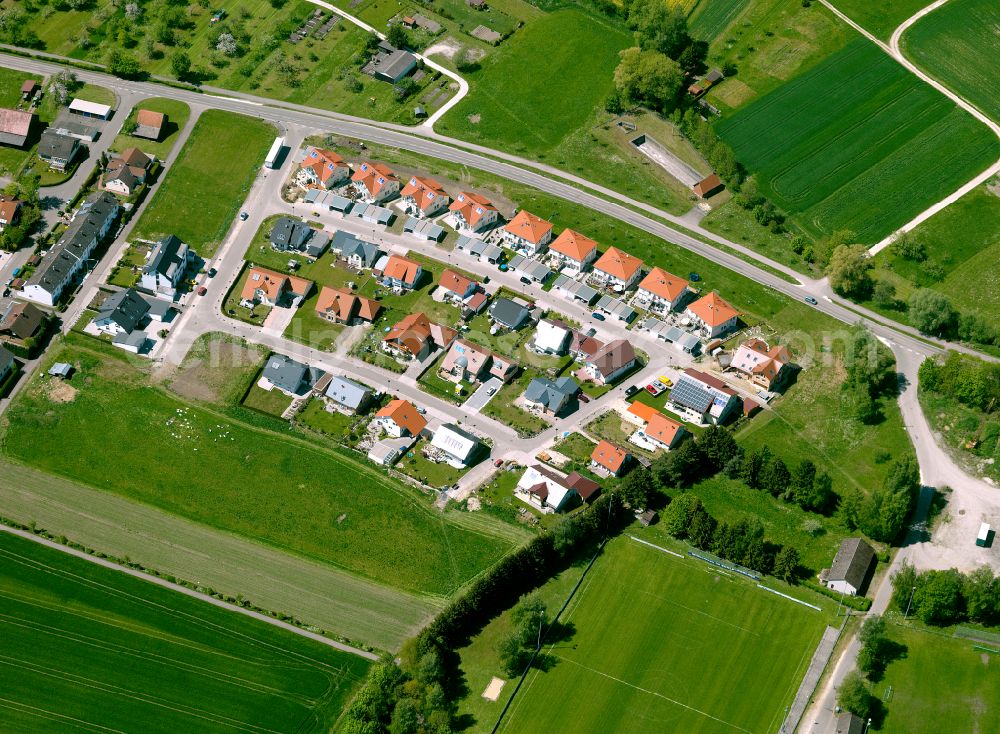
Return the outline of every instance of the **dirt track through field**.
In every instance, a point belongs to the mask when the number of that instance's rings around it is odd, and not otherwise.
[[[288,614],[359,643],[393,651],[444,605],[444,600],[417,596],[386,587],[332,567],[171,515],[152,507],[15,464],[0,462],[0,515],[25,524],[35,521],[39,527],[110,555],[119,556],[233,596],[241,595],[259,607]]]

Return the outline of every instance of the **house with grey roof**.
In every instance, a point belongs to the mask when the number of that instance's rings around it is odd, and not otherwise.
[[[142,269],[139,286],[145,290],[159,297],[174,300],[187,270],[193,266],[197,260],[197,256],[189,246],[174,235],[168,235],[159,241],[153,249],[147,262]]]
[[[848,538],[842,542],[835,556],[831,568],[823,570],[820,574],[820,581],[829,588],[840,593],[856,596],[862,589],[866,582],[875,557],[875,550],[861,538]]]
[[[360,239],[346,231],[337,231],[332,240],[331,249],[338,253],[352,267],[359,269],[368,269],[373,268],[384,253],[375,244]]]
[[[99,332],[113,336],[134,331],[145,319],[150,309],[149,303],[134,289],[128,289],[113,293],[105,299],[92,323]]]
[[[47,128],[42,134],[38,144],[37,153],[38,157],[48,163],[51,168],[61,172],[69,168],[76,157],[80,147],[78,139],[49,128]]]
[[[129,332],[121,332],[111,341],[114,346],[135,354],[140,354],[145,350],[149,341],[147,333],[139,330]]]
[[[573,397],[577,394],[579,387],[573,379],[568,377],[561,377],[554,381],[544,377],[536,377],[528,385],[523,396],[526,404],[537,409],[548,415],[558,415],[568,407]]]
[[[291,396],[299,396],[307,393],[322,375],[322,371],[308,366],[281,354],[272,354],[268,359],[263,369],[259,383],[261,387],[267,390],[276,388]]]
[[[363,385],[343,377],[333,376],[324,392],[324,396],[341,408],[351,412],[358,412],[366,406],[372,394],[371,390]]]
[[[834,734],[864,734],[865,730],[865,721],[860,717],[849,711],[843,711],[837,716]]]
[[[274,249],[282,252],[291,250],[296,251],[303,251],[306,243],[310,237],[312,232],[311,228],[303,222],[289,217],[280,217],[274,224],[269,234],[269,241]]]
[[[594,381],[600,384],[608,384],[614,382],[636,367],[638,363],[638,358],[634,349],[630,342],[622,339],[618,339],[604,345],[586,360],[586,367]]]
[[[512,330],[518,330],[527,324],[530,320],[530,312],[527,307],[508,298],[502,297],[494,299],[489,309],[489,314],[491,321],[500,326]]]

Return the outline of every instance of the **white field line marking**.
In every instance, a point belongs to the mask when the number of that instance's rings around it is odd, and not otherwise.
[[[818,611],[823,611],[820,607],[796,598],[761,584],[757,584],[757,587],[764,590],[785,598],[789,600],[808,607]]]
[[[627,536],[637,542],[661,551],[681,559],[683,560],[685,556],[647,541],[641,539],[631,535]]]

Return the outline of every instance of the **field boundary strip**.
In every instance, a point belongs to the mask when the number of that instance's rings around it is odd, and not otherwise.
[[[154,584],[205,602],[217,607],[241,614],[345,652],[377,662],[379,655],[347,645],[257,612],[224,602],[208,595],[175,584],[147,573],[124,567],[110,561],[94,557],[83,552],[37,536],[32,533],[0,524],[0,531],[6,532],[90,562]]]

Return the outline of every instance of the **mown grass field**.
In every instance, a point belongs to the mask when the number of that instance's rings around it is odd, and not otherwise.
[[[907,56],[935,78],[971,102],[995,121],[1000,120],[1000,75],[997,71],[997,59],[1000,55],[1000,5],[993,0],[952,0],[919,21],[904,34],[902,40],[903,49]]]
[[[0,533],[0,597],[4,603],[0,624],[0,668],[4,670],[3,729],[20,732],[81,731],[327,732],[368,667],[368,661],[254,620],[5,533]]]
[[[605,732],[772,732],[777,730],[831,615],[795,604],[691,558],[680,559],[622,536],[608,545],[560,621],[573,627],[572,637],[543,648],[554,661],[549,671],[532,671],[499,730],[523,734],[568,730],[582,734]]]
[[[119,133],[110,146],[111,150],[120,152],[130,147],[136,147],[150,155],[154,155],[162,161],[171,152],[180,134],[190,115],[190,109],[186,103],[164,98],[149,98],[137,103],[127,118],[127,122],[134,121],[139,109],[143,109],[166,114],[167,118],[159,140],[155,141],[122,133]]]
[[[688,20],[690,32],[694,38],[710,42],[717,38],[736,18],[749,4],[751,0],[699,0],[690,15]]]
[[[6,453],[16,460],[275,547],[324,562],[382,584],[441,599],[494,562],[526,535],[516,529],[494,523],[471,524],[457,514],[442,516],[419,492],[390,479],[360,456],[274,432],[271,423],[252,425],[234,420],[226,414],[185,402],[149,384],[143,372],[105,350],[82,343],[52,357],[79,365],[72,396],[56,395],[43,377],[32,381],[9,411],[10,426],[3,440]],[[134,437],[109,450],[109,436]]]
[[[875,688],[875,694],[881,696],[891,686],[893,695],[885,705],[887,713],[879,731],[889,734],[935,734],[944,730],[956,732],[988,732],[1000,729],[1000,655],[973,649],[973,640],[947,637],[933,632],[889,625],[889,637],[906,648],[905,656],[889,664],[884,679]]]
[[[799,77],[718,124],[718,134],[734,148],[737,157],[749,170],[758,172],[763,190],[803,228],[818,237],[840,229],[851,229],[859,242],[874,243],[988,166],[1000,153],[1000,144],[987,129],[927,85],[923,84],[869,42],[859,39]]]
[[[834,5],[842,12],[877,37],[887,41],[896,27],[928,4],[925,0],[881,0],[877,2],[868,2],[864,0],[835,0]]]
[[[184,148],[171,167],[135,227],[134,236],[139,238],[158,239],[167,234],[174,234],[194,248],[203,258],[211,257],[223,238],[246,195],[277,131],[273,126],[258,119],[216,110],[208,110],[200,116]]]

